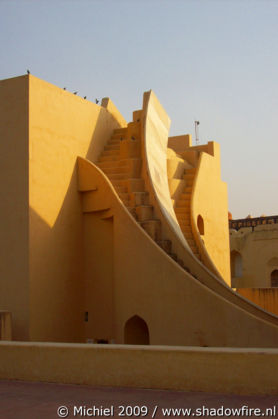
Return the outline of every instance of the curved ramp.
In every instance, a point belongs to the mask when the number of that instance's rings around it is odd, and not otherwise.
[[[78,161],[79,175],[79,190],[82,194],[83,212],[97,212],[103,218],[113,219],[113,238],[114,248],[113,265],[113,310],[114,338],[117,343],[124,343],[124,332],[127,321],[137,315],[145,321],[150,333],[150,344],[175,345],[180,345],[248,347],[275,347],[278,343],[278,327],[247,312],[236,305],[229,302],[194,278],[169,257],[151,238],[140,226],[119,198],[112,184],[107,177],[97,166],[85,159],[79,157]],[[95,259],[94,264],[99,263],[99,259]],[[96,322],[101,323],[101,317]]]
[[[143,137],[143,175],[153,205],[157,213],[162,225],[162,230],[165,237],[171,240],[175,252],[197,280],[221,296],[228,302],[235,304],[242,309],[249,313],[278,326],[278,317],[275,316],[261,309],[246,299],[241,297],[225,284],[223,280],[217,276],[203,265],[192,253],[183,235],[174,212],[170,195],[168,188],[167,178],[166,151],[168,138],[169,118],[153,92],[149,91],[144,93],[143,106],[143,125],[142,129]],[[208,253],[205,257],[209,258]],[[212,260],[210,265],[213,266]]]

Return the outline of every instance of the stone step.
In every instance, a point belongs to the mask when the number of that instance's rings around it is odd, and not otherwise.
[[[139,178],[129,178],[127,179],[111,179],[111,183],[112,183],[114,187],[123,186],[126,188],[126,192],[130,193],[131,194],[133,192],[145,192],[144,188],[145,188],[144,184],[144,180]]]
[[[186,171],[185,170],[184,179],[187,180],[194,180],[195,175],[191,173],[189,173]]]
[[[130,196],[127,192],[119,192],[117,191],[120,198],[120,199],[125,200],[129,200]]]
[[[129,168],[125,166],[116,166],[116,167],[111,166],[109,167],[102,167],[102,171],[108,175],[113,174],[127,174],[129,170]]]
[[[132,208],[130,206],[130,201],[128,200],[121,200],[124,205],[128,208]]]
[[[193,237],[192,230],[191,231],[191,226],[183,226],[182,231],[183,231],[185,236],[190,238]]]
[[[188,227],[192,224],[190,224],[190,219],[185,219],[179,220],[178,218],[179,224],[180,225],[182,232],[184,227]]]
[[[144,206],[143,205],[135,207],[136,212],[138,220],[143,222],[144,221],[151,220],[153,217],[153,206]]]
[[[108,144],[110,145],[106,145],[104,148],[105,151],[114,150],[120,150],[120,144]]]
[[[103,169],[115,168],[119,167],[119,161],[117,160],[107,160],[103,161],[98,161],[97,166],[103,171],[105,170]]]
[[[127,193],[127,187],[125,186],[119,185],[117,186],[113,184],[113,181],[112,183],[115,189],[119,196],[120,193]]]
[[[183,193],[181,194],[179,199],[182,200],[190,201],[191,199],[191,194],[187,193]]]
[[[112,179],[111,182],[116,190],[118,190],[119,187],[123,187],[125,188],[125,192],[128,192],[126,184],[126,180],[118,180]]]
[[[194,238],[192,234],[185,234],[187,235],[184,234],[185,237],[187,241],[193,240],[191,241],[195,242]]]
[[[124,133],[114,134],[111,136],[111,140],[115,140],[122,141],[126,139],[127,137],[127,132]]]
[[[195,243],[194,244],[190,246],[190,247],[194,254],[200,253],[198,251],[198,249]]]
[[[110,181],[115,180],[124,180],[129,178],[131,176],[127,173],[118,173],[114,174],[114,173],[112,174],[110,173],[106,175],[109,177]]]
[[[196,168],[192,168],[190,169],[186,169],[186,173],[189,174],[193,174],[193,176],[196,172]]]
[[[175,210],[176,215],[185,214],[190,214],[190,208],[189,206],[187,207],[176,207]]]
[[[123,159],[107,160],[96,163],[103,171],[106,168],[126,168],[126,170],[129,168],[134,168],[132,167],[140,166],[141,162],[141,159],[134,158],[131,158],[127,159]]]
[[[128,191],[129,193],[136,192],[145,192],[145,187],[144,180],[140,178],[132,178],[127,180],[127,185]]]
[[[120,145],[121,140],[119,138],[115,138],[111,137],[107,142],[107,145],[117,145],[121,146]]]
[[[123,135],[127,132],[127,128],[117,128],[119,129],[115,129],[113,132],[113,135],[111,136],[119,135]]]
[[[130,207],[131,207],[131,206],[129,198],[129,194],[125,192],[118,192],[117,190],[118,194],[118,195],[121,200],[124,204],[125,206]]]
[[[190,204],[191,202],[190,200],[186,200],[180,199],[177,203],[176,207],[174,208],[182,208],[182,207],[186,208],[190,208]]]
[[[155,219],[151,220],[140,222],[139,223],[141,226],[146,232],[153,240],[158,241],[161,239],[161,224],[160,220],[156,220]]]
[[[119,157],[120,153],[120,152],[119,148],[118,150],[111,149],[113,150],[107,150],[103,151],[101,157],[106,157],[110,156]]]
[[[110,155],[102,155],[99,159],[99,163],[111,161],[118,161],[119,159],[119,154],[114,154]]]
[[[191,248],[194,246],[196,246],[196,244],[194,238],[193,239],[188,237],[186,237],[186,239]]]

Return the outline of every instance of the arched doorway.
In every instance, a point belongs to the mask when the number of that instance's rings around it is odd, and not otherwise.
[[[200,215],[198,215],[197,220],[197,225],[200,235],[204,235],[204,221],[202,216]]]
[[[278,287],[278,269],[276,269],[272,271],[271,274],[271,287]]]
[[[241,278],[242,276],[242,257],[240,253],[234,250],[231,253],[231,274],[232,278]]]
[[[124,340],[125,344],[144,345],[148,345],[149,343],[149,332],[147,324],[142,318],[136,315],[135,315],[128,320],[125,325],[124,332]]]

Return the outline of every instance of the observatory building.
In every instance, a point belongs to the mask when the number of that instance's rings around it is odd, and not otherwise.
[[[0,246],[0,304],[2,337],[20,341],[135,344],[230,347],[278,347],[278,319],[237,294],[231,289],[227,188],[221,178],[219,145],[212,141],[204,145],[192,145],[190,135],[169,137],[170,119],[152,90],[144,93],[142,108],[133,112],[133,120],[128,124],[110,99],[106,98],[98,105],[30,75],[0,81],[0,147],[1,195],[0,218],[1,227]]]

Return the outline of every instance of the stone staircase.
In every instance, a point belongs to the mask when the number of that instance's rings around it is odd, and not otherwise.
[[[141,176],[142,159],[141,154],[140,111],[135,111],[134,114],[136,121],[129,123],[127,128],[116,129],[107,143],[96,165],[105,173],[113,185],[120,199],[139,224],[154,241],[174,260],[189,272],[189,269],[185,268],[183,261],[178,258],[176,254],[172,253],[172,244],[170,240],[163,239],[161,233],[161,221],[156,217],[153,206],[149,202],[149,195],[145,188],[144,180]]]
[[[200,256],[192,231],[190,213],[190,208],[193,183],[196,171],[196,168],[193,168],[185,170],[184,179],[186,181],[186,185],[184,191],[180,196],[176,204],[175,209],[176,216],[182,231],[192,251],[196,257],[200,260]]]

